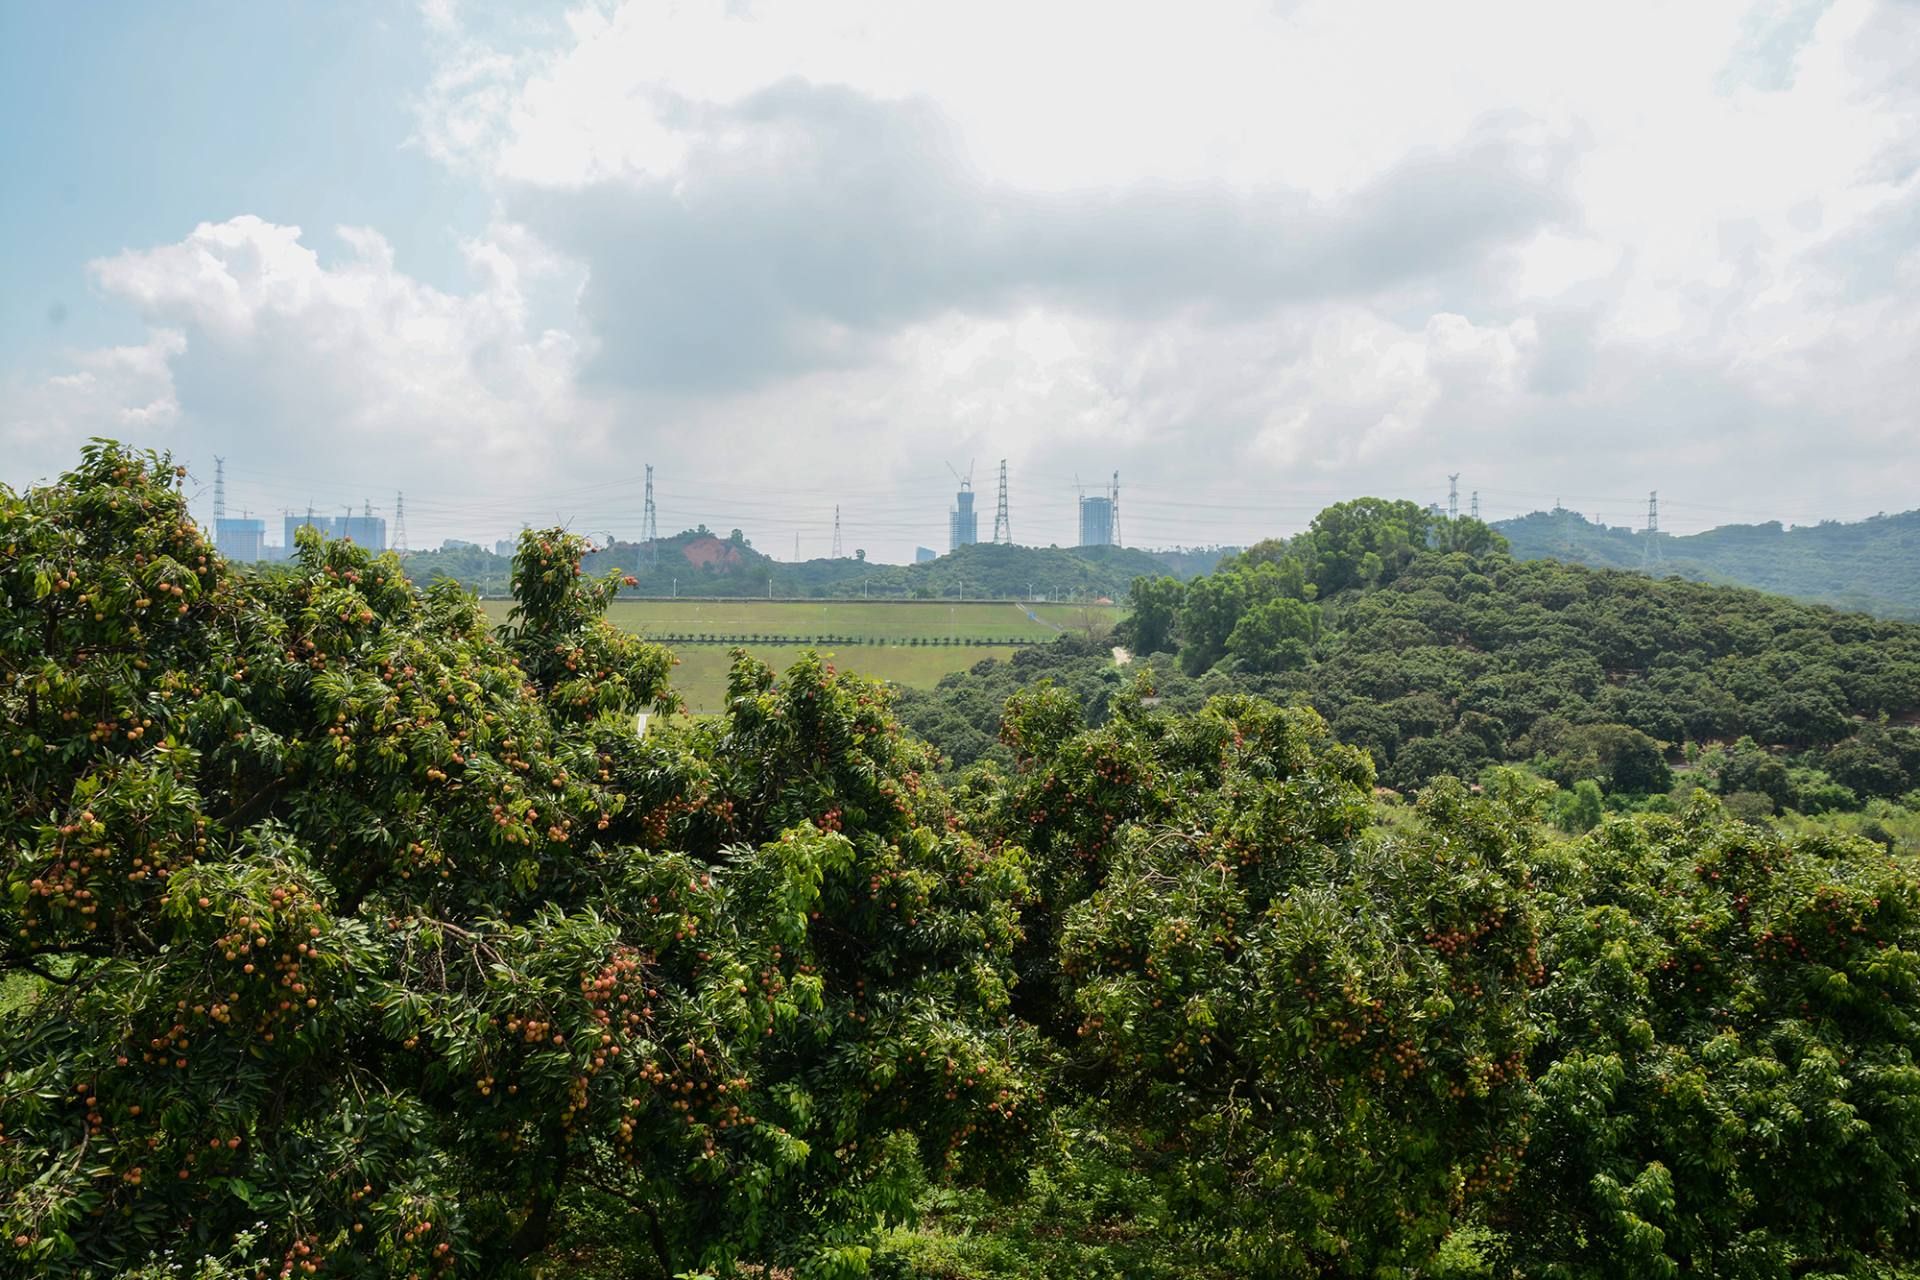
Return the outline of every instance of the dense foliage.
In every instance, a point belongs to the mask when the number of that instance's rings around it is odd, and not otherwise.
[[[1170,1261],[1167,1274],[1324,1275],[1724,1276],[1859,1275],[1910,1264],[1920,1246],[1914,1188],[1920,1119],[1920,880],[1913,861],[1869,842],[1815,835],[1789,841],[1698,796],[1679,814],[1612,819],[1570,843],[1541,820],[1544,785],[1518,769],[1494,773],[1480,796],[1449,779],[1380,824],[1366,755],[1335,743],[1315,712],[1227,697],[1190,716],[1143,708],[1138,686],[1123,691],[1106,726],[1083,729],[1072,696],[1045,686],[1014,697],[1005,716],[1014,772],[974,778],[988,830],[1029,841],[1038,898],[1021,951],[1022,1009],[1056,1044],[1063,1081],[1125,1139],[1104,1155],[1145,1181],[1130,1193],[1193,1253]]]
[[[940,796],[919,786],[924,750],[897,737],[870,687],[804,664],[776,692],[766,671],[741,663],[730,717],[687,736],[636,742],[634,710],[665,701],[670,657],[597,619],[616,583],[580,576],[580,543],[557,533],[522,538],[515,623],[497,640],[459,591],[413,592],[394,559],[315,540],[285,574],[238,579],[212,555],[157,461],[98,446],[61,486],[5,497],[0,513],[0,673],[6,969],[43,979],[10,1029],[0,1095],[0,1208],[9,1255],[41,1274],[109,1274],[157,1249],[215,1250],[258,1219],[279,1265],[331,1274],[495,1273],[552,1247],[564,1198],[618,1202],[636,1249],[666,1271],[735,1254],[854,1267],[876,1214],[902,1210],[922,1152],[936,1162],[1022,1141],[1029,1091],[1007,1015],[1005,973],[1022,881],[1016,853],[986,850],[952,828]]]
[[[1378,656],[1425,615],[1441,650],[1485,657],[1515,634],[1579,666],[1564,612],[1607,645],[1631,640],[1609,617],[1694,629],[1706,671],[1783,682],[1825,653],[1853,697],[1901,674],[1847,661],[1846,619],[1769,631],[1793,659],[1745,651],[1752,597],[1710,595],[1690,622],[1673,600],[1563,591],[1608,577],[1507,559],[1483,533],[1370,502],[1326,518],[1307,547],[1252,547],[1200,595],[1241,615],[1201,674],[1124,672],[1086,643],[1020,657],[1028,676],[1061,658],[1068,680],[1011,690],[981,766],[953,776],[893,718],[888,692],[807,655],[781,676],[741,656],[723,716],[636,734],[636,713],[671,709],[670,655],[603,622],[621,579],[584,572],[581,541],[554,530],[521,538],[512,620],[496,632],[452,585],[415,590],[396,559],[314,539],[281,571],[238,576],[209,551],[162,460],[98,444],[59,485],[0,496],[1,872],[0,1257],[8,1274],[100,1277],[862,1275],[1585,1277],[1894,1274],[1920,1254],[1920,882],[1911,853],[1825,829],[1789,834],[1734,814],[1754,796],[1902,785],[1909,743],[1896,725],[1810,747],[1834,773],[1738,740],[1713,749],[1725,802],[1697,793],[1664,813],[1606,814],[1599,788],[1660,787],[1668,759],[1630,720],[1563,717],[1571,746],[1469,784],[1443,777],[1408,803],[1375,789],[1379,753],[1316,710],[1221,688],[1339,668],[1365,627]],[[1247,650],[1271,634],[1307,656],[1252,671]],[[1183,644],[1192,593],[1157,602]],[[1527,690],[1518,659],[1495,683]]]
[[[1318,715],[1248,698],[1221,699],[1191,718],[1129,712],[1082,734],[1070,699],[1046,689],[1015,697],[1006,730],[1021,760],[1016,777],[994,796],[991,824],[1031,842],[1041,898],[1023,970],[1031,1016],[1060,1040],[1070,1075],[1097,1089],[1114,1121],[1136,1126],[1169,1199],[1183,1218],[1203,1224],[1223,1262],[1262,1275],[1375,1272],[1425,1262],[1478,1201],[1511,1185],[1524,1146],[1526,991],[1539,974],[1521,839],[1497,810],[1454,787],[1433,793],[1412,830],[1391,836],[1370,831],[1371,768],[1364,754],[1334,743]]]
[[[1648,535],[1636,529],[1598,524],[1575,512],[1557,509],[1499,522],[1496,527],[1508,538],[1516,557],[1547,557],[1599,567],[1622,568],[1744,586],[1886,617],[1920,619],[1920,510],[1877,516],[1855,522],[1827,521],[1787,529],[1778,521],[1752,525],[1728,525],[1689,535],[1655,534],[1658,560],[1648,565]]]
[[[1920,1023],[1913,1018],[1920,981],[1916,934],[1920,889],[1912,864],[1865,842],[1812,837],[1788,844],[1756,827],[1726,823],[1704,804],[1679,815],[1605,824],[1585,841],[1536,856],[1547,978],[1530,1005],[1540,1034],[1533,1050],[1533,1149],[1551,1156],[1526,1163],[1511,1207],[1516,1253],[1535,1260],[1527,1272],[1569,1277],[1855,1275],[1920,1254],[1914,1187],[1920,1184]]]

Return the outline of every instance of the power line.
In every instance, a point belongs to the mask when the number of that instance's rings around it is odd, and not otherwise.
[[[633,475],[585,485],[533,492],[488,491],[443,495],[441,502],[416,494],[415,515],[493,514],[503,506],[541,507],[557,504],[570,507],[596,493],[626,489],[641,477]],[[294,475],[235,464],[233,474],[280,482],[272,486],[279,494],[265,505],[296,510],[304,505],[307,494],[334,491],[357,498],[363,489],[359,481],[317,479],[309,474]],[[1376,478],[1357,480],[1353,485],[1336,488],[1313,486],[1236,487],[1231,491],[1251,501],[1269,495],[1302,498],[1312,494],[1340,500],[1361,492],[1387,497],[1410,494],[1407,483]],[[807,495],[814,490],[717,480],[708,486],[694,483],[682,487],[693,497],[713,497],[727,505],[774,506],[782,495]],[[1810,501],[1767,510],[1681,500],[1668,503],[1673,508],[1763,519],[1835,514],[1829,505]],[[835,482],[841,494],[902,499],[918,485],[931,492],[940,486],[936,473],[916,473],[896,482],[851,487]],[[1486,494],[1534,502],[1545,500],[1547,492],[1489,488]],[[1614,495],[1566,495],[1577,502],[1638,504],[1639,497]],[[772,502],[745,503],[741,495],[766,495]],[[1900,504],[1900,498],[1891,496],[1879,505],[1891,509]],[[1072,477],[1050,477],[1065,487]],[[1211,509],[1215,502],[1187,504]],[[620,513],[632,519],[631,509]]]
[[[1300,527],[1326,503],[1317,497],[1344,498],[1363,491],[1386,498],[1415,497],[1424,486],[1417,477],[1374,476],[1341,488],[1235,482],[1199,490],[1153,490],[1164,481],[1157,475],[1144,495],[1137,488],[1129,504],[1128,527],[1143,545],[1241,543]],[[571,487],[531,484],[515,493],[512,479],[478,488],[416,492],[409,523],[423,523],[423,543],[434,546],[442,533],[466,535],[470,526],[498,521],[509,511],[514,524],[547,522],[585,528],[630,527],[644,516],[641,472]],[[680,484],[663,512],[656,497],[650,543],[657,543],[658,522],[665,518],[675,530],[700,523],[754,527],[763,545],[776,547],[798,532],[813,542],[829,540],[816,490],[794,487],[801,479],[775,476],[765,485],[716,477]],[[855,527],[842,526],[843,544],[873,545],[868,539],[934,545],[941,510],[931,494],[942,489],[939,460],[927,460],[929,470],[909,469],[904,479],[886,487],[832,482],[833,490],[861,506]],[[295,516],[306,507],[337,510],[349,497],[358,512],[366,482],[260,469],[245,457],[229,470],[221,457],[208,484],[215,514],[245,506]],[[1023,483],[1041,486],[1028,497],[1023,532],[1030,545],[1073,545],[1072,505],[1054,501],[1051,474],[1023,471]],[[1668,502],[1669,522],[1679,510],[1683,533],[1726,521],[1713,515],[1810,523],[1812,515],[1841,515],[1806,498],[1765,513],[1682,498]],[[1499,488],[1474,489],[1472,507],[1484,520],[1524,515],[1550,505],[1541,492]],[[1551,502],[1564,541],[1573,539],[1567,501],[1584,508],[1631,509],[1647,496],[1614,493],[1602,497],[1578,494]],[[1651,554],[1664,557],[1664,540],[1655,536]],[[1888,509],[1913,505],[1895,500],[1882,504]],[[1010,463],[1007,469],[1010,538]],[[657,544],[645,559],[657,560]]]

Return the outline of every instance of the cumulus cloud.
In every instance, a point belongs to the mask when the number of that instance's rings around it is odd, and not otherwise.
[[[179,422],[180,408],[173,381],[171,360],[185,349],[184,336],[176,330],[162,328],[152,332],[144,344],[68,352],[68,370],[39,380],[17,375],[10,379],[0,433],[9,457],[32,466],[39,463],[48,472],[73,460],[77,444],[92,436],[137,437],[164,442]]]
[[[553,269],[551,259],[509,233],[465,245],[477,286],[464,296],[441,292],[396,269],[391,246],[371,228],[337,228],[342,253],[326,262],[299,229],[245,216],[202,224],[177,243],[101,259],[88,268],[97,289],[127,304],[156,334],[146,346],[82,356],[83,370],[47,381],[38,411],[20,418],[41,424],[35,447],[70,457],[75,437],[120,423],[135,438],[155,438],[141,425],[175,428],[163,441],[187,449],[269,456],[283,476],[353,474],[343,461],[372,459],[401,475],[430,466],[452,482],[467,483],[494,471],[541,475],[557,442],[593,439],[596,420],[573,396],[582,346],[565,330],[537,331],[530,325],[526,276]]]

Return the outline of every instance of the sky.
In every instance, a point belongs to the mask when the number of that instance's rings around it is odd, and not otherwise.
[[[827,555],[837,506],[845,548],[894,562],[945,542],[955,475],[971,474],[987,532],[1004,458],[1015,542],[1072,544],[1076,495],[1120,478],[1122,538],[1144,547],[1236,543],[1297,531],[1328,502],[1365,494],[1445,501],[1450,474],[1489,519],[1564,505],[1635,527],[1657,489],[1663,529],[1856,518],[1920,506],[1920,0],[1434,3],[808,0],[648,0],[631,3],[65,3],[13,0],[0,12],[0,482],[18,487],[58,475],[93,435],[171,451],[186,466],[197,513],[211,516],[216,455],[224,458],[229,514],[291,511],[404,504],[410,545],[506,537],[528,522],[635,539],[651,463],[663,533],[703,522],[783,558]]]

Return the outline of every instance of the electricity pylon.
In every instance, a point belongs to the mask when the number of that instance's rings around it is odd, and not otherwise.
[[[1006,460],[1002,459],[999,466],[998,497],[993,539],[996,544],[1011,545],[1010,523]]]

